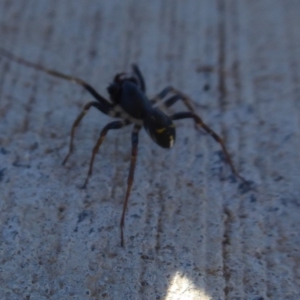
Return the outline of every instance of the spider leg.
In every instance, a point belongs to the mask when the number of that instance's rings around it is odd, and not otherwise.
[[[192,105],[192,100],[187,96],[183,93],[171,86],[168,86],[155,96],[151,101],[152,105],[154,105],[159,102],[163,100],[169,93],[171,93],[175,94],[174,98],[173,99],[173,100],[168,99],[169,103],[168,106],[165,102],[164,106],[169,107],[179,100],[182,100],[184,104],[188,109],[189,111],[194,112],[194,109]],[[176,96],[178,97],[175,98],[175,97]]]
[[[146,92],[146,88],[145,81],[141,72],[139,68],[136,64],[132,64],[132,68],[134,73],[137,77],[140,85],[140,87],[144,93]]]
[[[232,171],[232,173],[245,183],[247,183],[247,181],[239,174],[235,168],[230,156],[228,152],[224,142],[220,136],[216,133],[202,121],[202,120],[197,114],[190,112],[180,112],[172,115],[171,118],[172,120],[176,120],[189,118],[193,118],[196,124],[203,128],[207,133],[208,133],[220,144],[223,151],[225,155],[227,161]]]
[[[134,173],[137,155],[138,149],[138,135],[141,128],[141,126],[139,125],[135,125],[132,132],[132,146],[131,157],[130,168],[128,177],[126,194],[125,199],[123,206],[123,208],[122,215],[120,223],[121,237],[121,246],[124,247],[124,231],[125,215],[127,207],[129,197],[134,178]]]
[[[69,157],[73,151],[73,143],[75,131],[76,127],[78,126],[82,119],[86,114],[91,107],[93,106],[97,108],[101,111],[106,113],[107,115],[111,110],[112,106],[111,104],[110,107],[111,107],[109,110],[107,107],[103,107],[102,108],[101,103],[97,102],[93,101],[95,102],[89,102],[86,104],[85,105],[82,111],[75,120],[72,126],[71,132],[71,136],[70,140],[69,149],[68,153],[62,163],[63,166],[67,161]]]
[[[176,103],[177,101],[181,99],[182,98],[178,95],[173,95],[164,102],[163,105],[168,108],[169,107]]]
[[[9,52],[2,48],[0,48],[0,54],[11,60],[16,62],[17,63],[42,71],[50,75],[64,79],[75,83],[82,86],[84,88],[91,94],[93,95],[95,99],[101,103],[101,107],[105,108],[104,109],[108,108],[111,104],[103,97],[91,86],[87,83],[81,79],[76,77],[71,76],[46,68],[43,66],[38,64],[32,63]]]
[[[131,124],[130,121],[126,120],[122,120],[120,121],[115,121],[108,124],[102,129],[100,136],[95,145],[93,149],[91,159],[90,158],[89,170],[85,181],[82,187],[83,188],[85,188],[88,183],[89,177],[91,176],[93,167],[94,160],[97,153],[108,131],[114,129],[119,129],[127,125]]]

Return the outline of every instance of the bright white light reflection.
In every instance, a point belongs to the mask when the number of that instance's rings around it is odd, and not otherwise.
[[[211,296],[210,298],[203,290],[201,290],[197,287],[186,277],[184,275],[177,272],[172,279],[169,287],[167,293],[165,300],[211,300]]]

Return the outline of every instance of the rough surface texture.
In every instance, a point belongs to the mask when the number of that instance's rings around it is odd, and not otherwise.
[[[86,175],[91,150],[101,129],[110,119],[95,110],[89,112],[76,134],[76,150],[65,168],[60,165],[67,152],[71,124],[83,105],[93,98],[78,86],[15,63],[0,56],[0,299],[54,299],[204,299],[295,300],[300,298],[300,195],[299,140],[300,110],[300,2],[296,0],[253,0],[118,1],[2,0],[0,4],[0,46],[26,59],[85,79],[106,96],[106,87],[115,73],[129,69],[132,62],[138,62],[147,81],[148,95],[152,96],[167,85],[172,84],[193,98],[198,112],[208,124],[223,136],[235,163],[241,174],[255,183],[255,190],[247,190],[233,177],[221,154],[219,145],[209,136],[197,132],[190,120],[178,122],[176,147],[168,151],[155,145],[143,131],[140,136],[139,156],[125,227],[126,249],[120,248],[119,226],[130,158],[130,128],[109,133],[100,150],[89,186],[86,190],[79,189]],[[181,104],[175,105],[172,111],[185,110]]]

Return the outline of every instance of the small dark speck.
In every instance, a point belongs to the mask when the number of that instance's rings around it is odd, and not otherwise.
[[[64,212],[65,208],[64,206],[60,206],[58,209],[60,213]]]
[[[108,293],[102,293],[102,297],[105,298],[108,296]]]
[[[15,167],[27,168],[30,168],[30,165],[25,164],[21,164],[17,161],[16,161],[11,164]]]
[[[75,227],[74,232],[78,232],[78,227],[76,225],[76,229]]]
[[[286,142],[291,139],[294,135],[293,133],[286,135],[283,141]]]
[[[148,257],[150,256],[142,254],[141,257],[141,258],[146,260],[150,258]]]
[[[40,145],[36,142],[35,142],[30,146],[30,150],[32,151],[36,150],[39,146]]]
[[[0,182],[3,180],[4,176],[4,174],[5,168],[4,168],[0,170]]]
[[[254,111],[254,109],[252,105],[249,105],[247,108],[247,112],[250,114],[252,114]]]
[[[130,216],[136,219],[140,219],[141,217],[141,216],[137,214],[134,214]]]
[[[11,235],[13,239],[18,235],[18,231],[15,230],[11,232]]]
[[[201,73],[201,72],[208,73],[209,73],[214,71],[214,67],[210,65],[200,65],[202,66],[198,66],[196,69],[196,72]]]
[[[94,228],[91,228],[89,231],[90,234],[94,232]]]
[[[97,56],[97,50],[94,49],[90,51],[89,54],[90,58],[93,59]]]
[[[210,89],[210,84],[206,83],[205,85],[204,83],[203,90],[204,91],[209,91]]]
[[[82,211],[78,216],[78,223],[82,222],[89,214],[86,210]]]
[[[269,212],[275,212],[279,211],[279,208],[277,207],[270,207],[266,210]]]
[[[264,300],[264,297],[257,297],[252,300]]]
[[[148,286],[148,285],[147,281],[141,281],[141,285],[144,286]]]
[[[253,203],[257,201],[256,197],[252,194],[250,197],[250,202]]]
[[[277,175],[274,179],[274,181],[278,182],[279,181],[283,180],[285,178],[283,176],[279,175],[278,177]]]
[[[238,188],[241,193],[241,194],[245,194],[252,190],[253,188],[254,190],[254,182],[250,181],[248,181],[240,183],[239,187]]]
[[[9,153],[5,148],[1,147],[0,148],[0,153],[4,155],[5,155]]]
[[[230,182],[232,183],[236,183],[237,181],[237,179],[235,175],[233,174],[232,173],[229,177]]]

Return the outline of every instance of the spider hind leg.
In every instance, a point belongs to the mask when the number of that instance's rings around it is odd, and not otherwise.
[[[134,173],[136,162],[138,150],[138,135],[141,128],[141,126],[139,125],[135,125],[132,132],[132,142],[131,159],[129,173],[127,183],[127,187],[126,194],[124,202],[122,214],[120,222],[120,231],[121,243],[121,247],[124,247],[124,235],[125,215],[131,190],[134,178]]]
[[[190,112],[180,112],[172,115],[171,118],[172,120],[176,120],[190,118],[194,119],[195,123],[198,125],[202,128],[215,139],[215,141],[219,143],[222,149],[224,154],[233,174],[240,179],[243,183],[248,183],[248,181],[238,173],[232,161],[231,157],[228,152],[224,142],[220,136],[216,133],[208,126],[207,126],[197,114]]]

